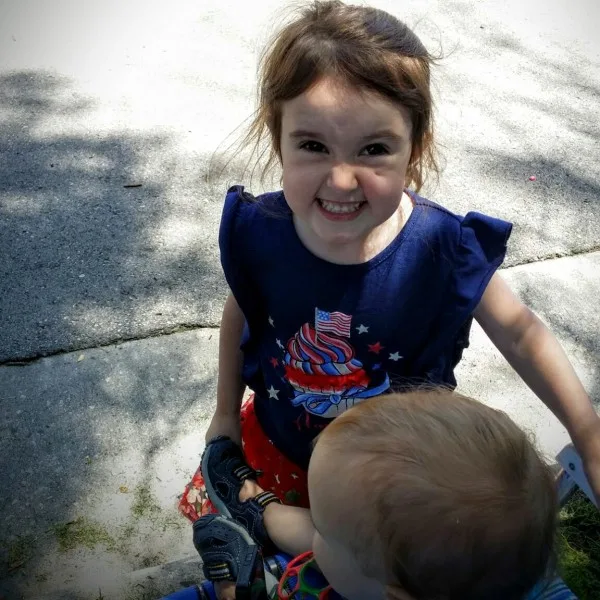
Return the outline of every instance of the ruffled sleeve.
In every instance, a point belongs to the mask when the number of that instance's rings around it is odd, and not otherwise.
[[[456,251],[453,273],[451,279],[451,287],[449,291],[453,299],[455,318],[459,325],[472,313],[478,304],[490,280],[505,258],[508,240],[512,230],[511,223],[474,212],[469,212],[463,219],[460,228],[460,236]]]
[[[239,209],[240,195],[239,197],[240,188],[237,186],[229,189],[226,195],[220,224],[219,235],[220,258],[224,273],[227,280],[231,288],[231,278],[235,279],[234,272],[236,268],[235,252],[234,243],[236,239],[237,220]]]
[[[226,280],[235,298],[247,319],[252,310],[252,282],[246,260],[247,254],[246,250],[250,240],[246,239],[250,228],[247,221],[251,216],[251,211],[249,205],[252,200],[245,197],[244,188],[240,186],[234,186],[229,189],[226,195],[221,220],[219,234],[219,243],[221,263]]]
[[[421,357],[418,365],[426,374],[427,380],[433,383],[455,386],[454,368],[461,359],[463,351],[469,344],[469,336],[473,313],[480,301],[490,280],[505,258],[508,240],[512,230],[511,223],[471,211],[460,222],[458,233],[444,250],[445,257],[449,258],[449,272],[440,317],[433,325],[431,342]]]
[[[256,281],[252,274],[252,269],[249,262],[252,246],[253,224],[256,219],[257,201],[252,195],[244,191],[243,186],[235,186],[230,188],[226,194],[219,231],[219,243],[221,263],[226,280],[246,320],[240,347],[244,351],[243,380],[257,392],[261,384],[257,348],[259,315],[261,303]]]

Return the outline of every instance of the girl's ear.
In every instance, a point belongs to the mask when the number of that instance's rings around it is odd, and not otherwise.
[[[416,600],[408,594],[405,590],[400,587],[396,585],[387,585],[385,589],[385,600]]]

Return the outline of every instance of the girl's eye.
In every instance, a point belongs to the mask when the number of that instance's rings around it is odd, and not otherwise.
[[[387,147],[380,143],[375,143],[369,145],[365,147],[361,153],[368,156],[375,156],[386,155],[390,153]]]
[[[316,153],[323,153],[328,152],[326,148],[322,143],[315,141],[307,141],[300,144],[299,148],[309,152]]]

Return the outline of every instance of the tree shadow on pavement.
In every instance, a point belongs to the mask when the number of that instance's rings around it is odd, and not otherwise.
[[[0,77],[0,364],[0,393],[4,416],[0,425],[0,503],[3,516],[0,558],[0,591],[13,595],[33,584],[32,575],[47,556],[58,552],[57,539],[50,528],[90,512],[110,524],[129,514],[131,501],[99,512],[98,499],[120,491],[112,488],[122,472],[124,485],[155,475],[157,455],[168,450],[182,433],[192,433],[207,416],[214,394],[215,357],[200,356],[192,339],[164,357],[162,348],[149,339],[145,352],[126,351],[116,363],[113,349],[102,348],[29,362],[32,358],[83,348],[96,347],[155,331],[168,332],[186,325],[216,325],[225,291],[217,257],[216,234],[220,205],[189,198],[174,206],[167,171],[155,172],[156,162],[170,163],[170,141],[167,136],[144,134],[130,130],[99,135],[100,126],[86,122],[94,117],[92,101],[76,93],[68,79],[40,71],[13,72]],[[144,549],[130,565],[133,570],[153,558]],[[158,546],[165,533],[159,529],[152,534]],[[205,354],[214,347],[201,346]],[[37,574],[50,577],[59,573]]]
[[[94,118],[91,101],[75,94],[68,80],[42,72],[23,72],[0,76],[0,254],[3,258],[0,268],[0,362],[22,360],[72,349],[101,345],[158,331],[167,331],[179,325],[216,325],[225,293],[217,256],[216,240],[219,206],[191,198],[175,203],[170,193],[169,164],[175,160],[166,135],[144,135],[131,130],[120,133],[96,134],[102,127],[85,121]]]
[[[590,310],[590,303],[594,303],[600,294],[600,283],[596,280],[582,281],[579,286],[578,271],[571,271],[564,277],[559,274],[545,273],[543,280],[538,280],[537,285],[525,282],[518,289],[521,299],[545,321],[552,332],[561,340],[568,355],[573,362],[580,365],[584,370],[585,387],[591,398],[596,410],[600,410],[600,342],[598,338],[600,327],[600,318]]]
[[[507,266],[600,249],[600,182],[562,162],[539,155],[524,158],[501,152],[487,152],[479,161],[480,169],[489,177],[505,182],[502,193],[511,195],[510,206],[502,206],[502,198],[498,197],[497,215],[514,223],[514,228],[509,245],[511,253],[506,262]],[[524,184],[529,174],[536,174],[537,181]]]
[[[446,184],[452,207],[460,212],[479,210],[513,222],[515,227],[511,240],[507,265],[592,250],[600,247],[600,114],[600,71],[590,58],[574,48],[563,49],[557,42],[547,41],[544,53],[535,38],[521,39],[509,33],[488,28],[479,33],[477,23],[464,23],[464,48],[459,52],[467,58],[461,71],[453,71],[453,61],[448,59],[448,84],[442,92],[442,99],[454,117],[441,116],[448,122],[446,146],[454,147],[454,154],[448,154],[447,172],[454,175]],[[468,185],[456,174],[465,174]]]
[[[192,543],[187,523],[175,510],[177,499],[199,461],[202,433],[215,406],[216,340],[211,342],[209,331],[190,331],[182,334],[127,343],[111,348],[101,348],[42,359],[25,367],[0,367],[0,386],[3,391],[3,421],[0,427],[0,481],[3,528],[0,538],[0,591],[11,597],[46,597],[45,592],[55,590],[59,597],[66,597],[70,587],[95,589],[96,583],[104,590],[128,572],[155,565],[177,557]],[[88,566],[94,552],[99,572]],[[21,549],[15,560],[15,548]]]

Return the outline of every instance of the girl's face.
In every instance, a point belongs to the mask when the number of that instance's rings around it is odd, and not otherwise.
[[[403,222],[401,206],[407,168],[411,153],[411,124],[407,112],[376,93],[358,90],[325,77],[304,93],[285,103],[282,108],[281,139],[281,155],[283,170],[283,187],[286,199],[294,215],[294,221],[301,240],[314,253],[333,262],[362,262],[372,257],[388,245],[401,229]],[[404,194],[404,202],[411,206],[409,198]]]

